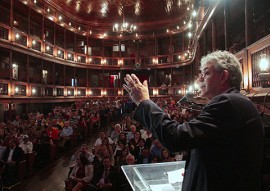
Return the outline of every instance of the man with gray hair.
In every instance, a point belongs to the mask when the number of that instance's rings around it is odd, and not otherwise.
[[[239,92],[241,86],[242,76],[241,66],[236,57],[232,54],[226,51],[216,51],[207,55],[201,59],[201,74],[198,79],[200,90],[200,96],[208,100],[208,102],[199,115],[193,119],[182,124],[170,119],[166,113],[153,102],[150,100],[147,81],[141,83],[135,74],[127,75],[124,79],[126,83],[123,86],[137,106],[134,116],[134,119],[142,123],[160,142],[165,147],[172,152],[178,152],[184,150],[191,150],[189,159],[186,164],[182,189],[184,191],[261,191],[263,146],[264,136],[262,122],[259,114],[253,103]]]

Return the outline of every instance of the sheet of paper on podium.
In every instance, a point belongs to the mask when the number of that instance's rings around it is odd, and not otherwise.
[[[154,191],[175,191],[175,188],[170,184],[159,184],[157,185],[150,185],[151,190]]]
[[[168,176],[168,180],[170,184],[173,184],[178,182],[182,182],[183,180],[183,178],[184,168],[183,168],[176,170],[167,172]]]

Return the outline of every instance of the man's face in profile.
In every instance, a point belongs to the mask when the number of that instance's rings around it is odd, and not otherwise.
[[[221,76],[222,72],[220,72],[216,71],[212,63],[210,62],[209,61],[201,71],[201,74],[198,79],[198,83],[201,91],[200,92],[200,96],[209,100],[211,99],[220,93],[221,81]]]

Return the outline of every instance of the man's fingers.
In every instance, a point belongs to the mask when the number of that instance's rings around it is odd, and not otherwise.
[[[132,87],[136,84],[135,83],[131,76],[130,76],[128,73],[124,79],[127,84]]]
[[[123,84],[123,88],[130,94],[131,92],[131,88],[129,87],[125,84]]]
[[[147,88],[148,88],[148,84],[147,80],[144,80],[143,85]]]
[[[137,76],[135,74],[131,74],[131,77],[135,84],[137,84],[141,85],[141,83]]]

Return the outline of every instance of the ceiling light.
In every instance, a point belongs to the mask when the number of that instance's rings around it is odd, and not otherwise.
[[[122,33],[130,33],[134,32],[137,28],[136,26],[132,24],[130,25],[129,23],[125,22],[125,18],[123,13],[123,20],[122,24],[119,24],[117,23],[113,25],[113,32]]]
[[[192,16],[195,17],[196,17],[197,13],[195,10],[192,12]]]

